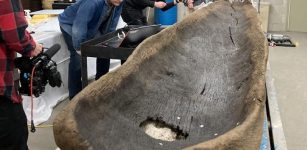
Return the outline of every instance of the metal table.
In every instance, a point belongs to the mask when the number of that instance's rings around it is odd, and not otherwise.
[[[88,84],[87,63],[87,57],[107,58],[110,59],[119,59],[126,60],[132,52],[133,52],[134,48],[126,48],[118,46],[118,47],[111,45],[104,44],[106,42],[113,39],[117,40],[117,41],[119,45],[123,41],[123,37],[117,37],[126,32],[124,30],[120,29],[105,35],[105,36],[95,39],[86,42],[81,45],[81,65],[82,83],[82,87],[85,88]],[[116,37],[117,39],[113,38]]]
[[[81,44],[81,63],[82,85],[83,89],[88,85],[87,62],[87,57],[92,57],[112,59],[117,59],[126,60],[130,55],[138,44],[148,37],[157,33],[164,29],[161,25],[151,25],[147,26],[130,26],[116,30],[116,31],[112,32],[95,39],[86,42]]]

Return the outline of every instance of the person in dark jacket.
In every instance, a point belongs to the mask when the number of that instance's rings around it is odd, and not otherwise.
[[[144,0],[125,0],[122,12],[122,17],[124,22],[125,22],[129,25],[147,25],[147,19],[145,14],[144,16],[144,9],[147,7],[154,7],[162,9],[163,8],[167,5],[166,4],[164,1]]]
[[[35,42],[31,36],[26,30],[27,26],[28,26],[20,0],[0,0],[0,150],[27,150],[28,148],[27,144],[28,136],[27,120],[22,104],[22,99],[16,90],[18,85],[14,85],[14,60],[17,52],[24,56],[28,57],[32,57],[38,55],[42,50],[42,45]]]

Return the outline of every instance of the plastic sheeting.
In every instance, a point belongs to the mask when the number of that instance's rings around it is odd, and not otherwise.
[[[61,49],[52,58],[57,64],[57,68],[61,75],[63,83],[60,88],[56,87],[53,88],[48,85],[46,87],[45,92],[41,94],[39,98],[33,98],[34,101],[33,106],[34,107],[33,112],[33,119],[35,125],[40,124],[48,120],[52,113],[53,108],[60,102],[68,97],[68,72],[69,56],[69,52],[65,43],[62,35],[59,28],[57,17],[55,17],[50,19],[46,22],[39,24],[39,25],[28,28],[36,33],[31,36],[40,43],[41,43],[46,47],[50,47],[56,43],[61,44]],[[23,96],[23,106],[29,122],[31,119],[31,97],[27,96]],[[88,72],[89,78],[93,78],[96,72],[96,58],[88,58]],[[117,68],[120,64],[120,60],[111,60],[110,70]],[[125,23],[120,19],[118,26],[118,28],[125,26]]]

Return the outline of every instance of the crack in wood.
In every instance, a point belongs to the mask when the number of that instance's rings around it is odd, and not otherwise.
[[[205,83],[203,88],[200,94],[203,95],[206,88],[206,83]]]
[[[235,44],[232,36],[231,27],[229,25],[229,28],[230,38],[234,46],[235,46]]]
[[[167,71],[166,74],[171,77],[175,76],[174,75],[174,73]]]
[[[244,83],[248,81],[249,79],[249,77],[247,77],[240,82],[238,88],[237,86],[237,90],[240,90]]]

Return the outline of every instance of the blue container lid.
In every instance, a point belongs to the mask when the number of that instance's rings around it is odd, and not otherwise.
[[[167,25],[171,25],[177,22],[177,6],[175,6],[166,11],[162,11],[161,9],[155,8],[155,22],[156,24]],[[167,0],[167,2],[173,2],[173,0]]]

